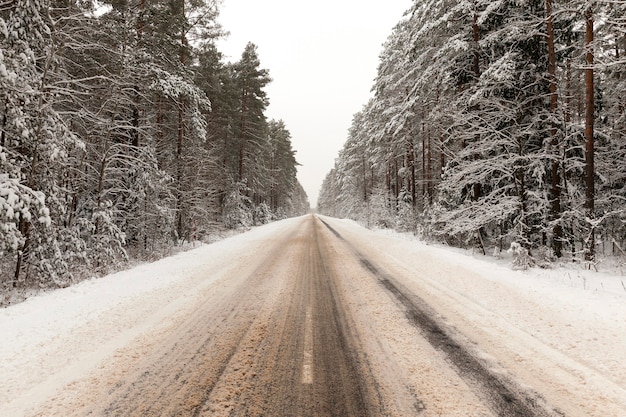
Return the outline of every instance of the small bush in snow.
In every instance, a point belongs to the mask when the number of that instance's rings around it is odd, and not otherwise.
[[[267,224],[271,222],[273,216],[270,207],[265,203],[261,203],[255,208],[254,213],[254,225],[262,225]]]
[[[383,190],[379,190],[371,195],[368,210],[368,223],[379,228],[392,228],[395,223],[395,214],[390,205],[388,197]]]
[[[410,202],[400,201],[398,204],[398,210],[396,220],[396,229],[401,232],[411,232],[415,233],[417,226],[417,217],[415,212]]]
[[[274,218],[277,220],[282,220],[288,218],[288,216],[286,210],[282,207],[278,207],[278,208],[275,214],[274,213]]]
[[[512,265],[514,269],[526,270],[533,265],[533,261],[529,253],[528,249],[524,248],[523,246],[516,242],[512,242],[510,247],[508,251],[512,256]]]
[[[236,189],[227,194],[224,202],[223,217],[223,221],[226,226],[231,229],[243,228],[246,229],[252,226],[254,222],[250,199],[245,194],[247,187],[242,183],[238,183]]]
[[[558,260],[552,248],[545,246],[540,246],[534,253],[534,257],[536,262],[539,267],[544,268],[551,268],[549,267]]]

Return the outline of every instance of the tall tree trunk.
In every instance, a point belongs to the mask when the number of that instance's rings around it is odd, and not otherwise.
[[[422,186],[421,189],[422,201],[427,192],[426,185],[426,128],[425,115],[426,113],[425,108],[423,108],[421,118],[422,118],[421,127],[421,175],[421,182]]]
[[[239,182],[243,181],[244,169],[244,152],[246,137],[246,120],[248,88],[248,80],[246,79],[244,87],[242,91],[241,106],[240,133],[239,149],[238,158],[238,178]]]
[[[572,91],[574,91],[576,103],[576,123],[582,123],[584,116],[584,105],[583,88],[576,88]],[[579,73],[575,71],[575,81],[574,83],[576,87],[581,86],[581,78]]]
[[[434,190],[433,183],[433,170],[432,159],[431,146],[431,142],[430,125],[428,128],[428,132],[426,136],[427,144],[426,142],[427,147],[426,154],[426,181],[428,193],[428,203],[431,204],[433,203],[433,194]]]
[[[445,166],[446,165],[446,161],[444,149],[443,136],[440,130],[439,136],[440,156],[439,179],[441,179],[443,175]]]
[[[394,157],[394,168],[395,184],[394,195],[395,201],[394,199],[395,206],[397,209],[398,200],[400,189],[401,181],[400,183],[399,171],[398,156]]]
[[[184,114],[182,96],[181,94],[178,101],[178,131],[176,155],[177,187],[176,195],[177,199],[177,224],[176,228],[179,239],[183,234],[183,191],[182,193],[183,185],[183,160],[182,156],[183,150],[183,143],[184,131],[183,120]]]
[[[520,218],[520,236],[523,242],[522,244],[526,249],[530,250],[530,238],[529,234],[530,230],[528,223],[527,206],[527,194],[525,182],[525,167],[518,167],[516,174],[517,178],[520,209],[521,213]]]
[[[593,261],[595,257],[595,229],[593,224],[595,207],[595,197],[594,140],[595,106],[594,99],[594,51],[593,47],[594,35],[594,15],[591,1],[585,12],[585,20],[586,34],[585,38],[586,52],[585,87],[586,106],[585,111],[585,137],[586,141],[585,154],[585,205],[586,215],[589,220],[587,241],[586,239],[585,257],[585,261]]]
[[[422,162],[421,160],[422,176],[421,180],[422,182],[422,197],[426,196],[427,192],[428,192],[427,187],[427,177],[426,154],[426,133],[425,122],[422,123],[423,128],[422,139]]]
[[[157,95],[156,102],[157,107],[156,120],[156,135],[157,141],[156,145],[157,159],[160,169],[164,168],[163,167],[163,158],[161,157],[163,154],[163,147],[165,146],[164,133],[164,126],[163,103],[163,99],[161,95]]]
[[[474,1],[474,11],[472,28],[474,45],[473,66],[475,81],[477,83],[481,75],[480,71],[479,48],[479,35],[478,16],[478,12],[476,8],[476,4]],[[473,187],[473,193],[472,197],[473,201],[477,201],[482,195],[482,187],[480,183],[474,183],[472,189]],[[480,140],[480,135],[476,133],[475,140],[478,143]],[[476,154],[474,156],[474,160],[478,160],[480,155]],[[480,234],[480,228],[478,232]],[[478,108],[475,110],[479,110]]]
[[[5,148],[6,144],[6,126],[8,121],[7,117],[8,109],[8,99],[5,99],[4,104],[2,123],[2,126],[0,132],[0,146]]]
[[[624,113],[624,102],[622,97],[618,97],[618,117],[614,118],[616,119],[621,119],[621,118]],[[620,35],[616,33],[615,48],[615,59],[618,63],[620,59],[620,52],[619,43]],[[616,73],[616,78],[617,80],[621,80],[621,71],[617,70]],[[623,134],[623,131],[619,132]],[[619,127],[617,130],[619,131]]]
[[[572,88],[571,65],[571,60],[572,59],[568,58],[566,64],[566,86],[565,109],[565,119],[566,127],[570,123],[571,119],[571,107],[572,91],[571,93]]]
[[[473,66],[473,71],[477,81],[480,76],[480,72],[479,47],[479,42],[480,38],[479,37],[478,12],[476,9],[476,5],[474,1],[474,11],[472,27],[473,39],[474,43]]]
[[[178,109],[178,118],[177,141],[176,155],[177,183],[178,187],[177,192],[177,232],[179,240],[183,235],[183,195],[182,191],[183,187],[183,159],[184,121],[184,97],[182,93],[178,97],[178,101],[177,105]],[[180,44],[180,54],[179,59],[182,66],[184,67],[186,62],[185,52],[186,42],[186,33],[184,27],[181,23]],[[181,22],[185,19],[185,1],[181,0]]]
[[[136,148],[139,146],[140,140],[139,136],[140,114],[140,85],[136,82],[133,87],[133,93],[132,116],[131,123],[132,127],[131,136],[131,145]],[[141,50],[141,45],[144,26],[143,15],[145,8],[145,0],[140,0],[139,9],[140,9],[136,27],[137,45],[135,46]]]
[[[411,170],[411,197],[412,205],[415,209],[417,203],[416,198],[416,180],[415,157],[415,148],[414,143],[412,137],[409,143],[409,159]]]
[[[14,275],[13,288],[16,288],[19,281],[21,271],[24,259],[28,253],[29,248],[30,244],[29,234],[30,228],[30,222],[26,221],[22,218],[20,219],[18,227],[21,234],[26,237],[24,244],[18,254],[17,258],[15,271]]]
[[[474,0],[474,10],[472,28],[474,46],[473,63],[473,68],[475,81],[477,84],[481,75],[480,67],[479,44],[480,37],[479,37],[478,12],[476,3]],[[478,201],[482,196],[482,184],[477,182],[472,185],[472,201]],[[476,231],[477,243],[483,254],[486,255],[486,251],[484,245],[482,235],[482,228],[480,225]],[[476,134],[474,139],[476,143],[480,142],[480,134]],[[480,157],[477,153],[473,155],[473,159],[476,161],[480,159]],[[475,111],[479,110],[477,105]]]
[[[365,151],[363,151],[362,158],[361,157],[362,167],[362,171],[363,191],[363,200],[365,203],[368,199],[367,180],[367,173],[366,164]]]
[[[569,207],[571,204],[571,198],[568,193],[568,184],[566,152],[567,139],[569,128],[572,118],[572,100],[573,96],[572,89],[572,81],[571,58],[566,59],[565,78],[565,91],[564,114],[564,127],[563,125],[564,138],[559,149],[561,161],[560,165],[561,169],[561,200],[566,202],[564,204]],[[573,230],[571,222],[563,225],[567,231],[567,236],[573,236]],[[572,248],[574,248],[575,243],[563,233],[563,242],[568,244]]]
[[[388,159],[386,166],[385,179],[385,183],[387,194],[387,195],[391,196],[391,191],[392,193],[391,186],[391,163]]]
[[[559,258],[562,256],[562,243],[563,231],[560,222],[561,209],[560,166],[560,161],[559,136],[557,126],[558,95],[557,90],[556,67],[556,60],[554,40],[554,33],[552,7],[552,0],[546,0],[547,34],[548,58],[548,68],[550,96],[550,111],[552,119],[550,131],[551,137],[551,152],[553,159],[551,165],[550,203],[550,221],[557,222],[553,227],[552,246],[555,255]]]

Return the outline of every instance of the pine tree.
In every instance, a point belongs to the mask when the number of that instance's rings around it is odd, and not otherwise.
[[[237,125],[236,134],[238,142],[237,181],[251,185],[255,179],[253,170],[256,154],[262,147],[267,125],[264,112],[268,104],[267,95],[263,89],[271,80],[266,69],[261,69],[256,45],[248,42],[239,61],[233,65],[233,76],[239,92],[238,110],[240,118]]]
[[[297,180],[296,176],[298,164],[295,157],[295,152],[292,148],[291,141],[291,134],[287,129],[283,121],[270,120],[268,125],[269,139],[271,148],[270,153],[269,167],[271,179],[268,195],[269,206],[273,213],[277,213],[280,208],[286,211],[289,199],[293,196],[296,190]]]
[[[67,262],[73,251],[64,251],[62,225],[58,221],[65,208],[63,204],[65,191],[57,183],[66,166],[66,158],[69,153],[83,145],[72,133],[55,107],[56,91],[54,86],[59,77],[55,71],[58,61],[59,46],[55,41],[55,32],[49,11],[49,3],[45,1],[15,1],[6,12],[6,19],[2,26],[2,60],[0,72],[3,101],[2,128],[0,147],[6,169],[3,179],[5,199],[12,208],[14,225],[8,225],[12,251],[17,254],[13,286],[30,279],[45,287],[52,281],[57,285],[67,285],[69,279]]]

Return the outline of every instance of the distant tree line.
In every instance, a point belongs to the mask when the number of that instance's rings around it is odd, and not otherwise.
[[[271,80],[267,70],[261,68],[255,45],[248,43],[239,61],[226,64],[214,41],[222,34],[217,22],[217,0],[109,0],[96,2],[83,0],[0,0],[0,282],[3,287],[62,287],[81,277],[79,272],[104,270],[126,259],[130,252],[141,257],[185,241],[201,240],[217,229],[245,227],[307,212],[308,200],[296,177],[297,164],[289,132],[282,121],[266,120],[265,111],[269,103],[264,89]]]
[[[502,250],[513,245],[539,262],[564,257],[593,264],[598,253],[625,254],[626,226],[626,1],[497,0],[491,1],[416,0],[390,35],[381,54],[373,97],[355,117],[344,147],[323,184],[318,206],[322,213],[415,232],[457,246]]]

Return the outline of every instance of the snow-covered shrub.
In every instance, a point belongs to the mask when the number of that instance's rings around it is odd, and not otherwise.
[[[226,195],[224,202],[223,219],[225,226],[232,229],[240,228],[250,228],[253,224],[253,219],[250,199],[242,192],[242,184],[239,187]]]
[[[21,278],[29,287],[44,288],[52,288],[67,287],[75,281],[75,273],[79,271],[79,274],[87,268],[92,268],[88,254],[89,250],[83,234],[78,226],[68,227],[59,227],[53,222],[50,228],[42,225],[33,224],[29,230],[29,242],[25,251],[23,271]]]
[[[286,212],[285,208],[281,207],[278,207],[273,217],[277,220],[282,220],[288,218],[287,212]]]
[[[35,191],[19,183],[19,181],[11,178],[6,174],[0,174],[0,256],[6,252],[16,252],[24,243],[24,237],[18,228],[20,220],[31,221],[37,219],[39,223],[45,226],[49,225],[51,221],[49,211],[45,204],[45,198],[43,193]]]
[[[100,268],[104,266],[115,266],[120,259],[127,260],[127,254],[124,248],[126,240],[125,234],[114,221],[110,207],[110,203],[107,203],[107,208],[95,211],[92,217],[93,233],[88,242],[90,263],[96,268]]]
[[[415,211],[411,203],[404,201],[400,201],[398,204],[398,212],[396,220],[396,229],[401,232],[410,232],[415,233],[417,228],[418,219]]]
[[[429,196],[425,194],[423,204],[423,208],[417,219],[418,223],[416,235],[421,239],[427,241],[431,241],[434,237],[439,214],[443,211],[443,207],[436,201],[431,202]]]
[[[367,207],[368,219],[368,224],[380,228],[390,228],[394,226],[395,222],[394,213],[390,206],[388,196],[384,190],[378,190],[369,197],[371,198]]]
[[[512,265],[514,269],[526,270],[533,265],[533,261],[529,253],[528,249],[524,247],[520,244],[516,242],[512,242],[510,247],[508,251],[512,256]]]
[[[540,246],[534,251],[534,255],[533,257],[537,265],[542,268],[549,268],[558,260],[552,248],[545,246]]]
[[[271,222],[273,217],[270,207],[265,203],[261,203],[255,208],[254,213],[254,225],[262,225],[267,224]]]

